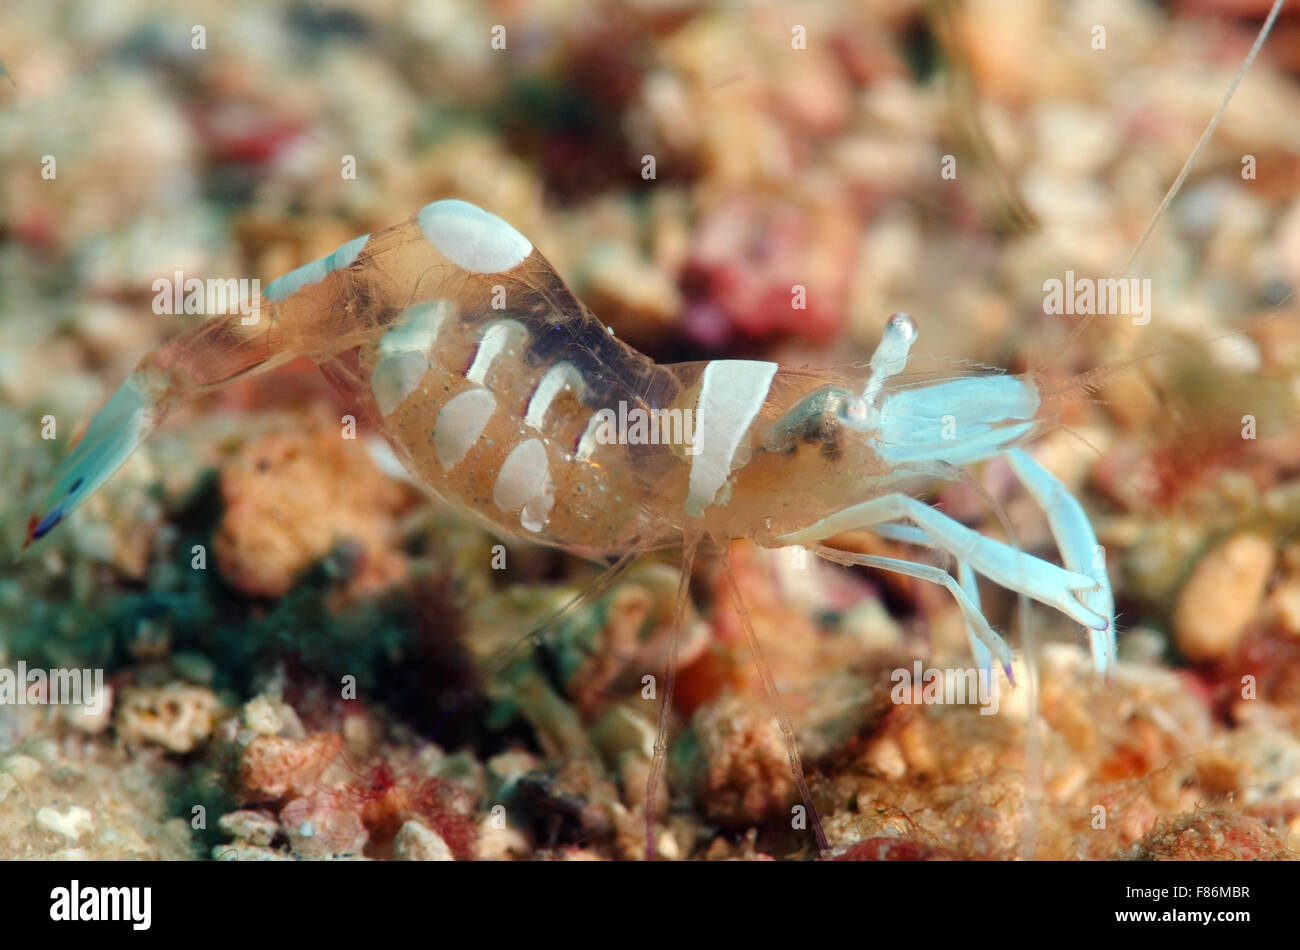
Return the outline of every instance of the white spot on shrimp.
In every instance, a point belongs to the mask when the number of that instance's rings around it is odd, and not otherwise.
[[[512,320],[503,320],[492,324],[484,333],[473,361],[464,378],[472,382],[483,386],[494,361],[504,352],[513,335],[526,335],[526,328],[519,322]]]
[[[399,353],[417,353],[427,357],[433,352],[441,326],[454,312],[454,306],[450,301],[440,299],[423,302],[410,307],[401,314],[380,341],[379,350],[384,355]]]
[[[542,529],[554,503],[553,488],[550,477],[546,450],[540,439],[529,439],[514,448],[503,463],[494,488],[494,501],[500,509],[507,512],[520,510],[521,526],[536,533]]]
[[[496,408],[496,401],[491,393],[483,389],[473,389],[459,394],[448,401],[440,411],[435,424],[434,437],[435,450],[442,465],[449,471],[460,463],[480,436]]]
[[[368,233],[343,244],[329,257],[330,269],[335,270],[345,268],[351,265],[357,258],[368,242],[371,234]]]
[[[418,387],[429,367],[428,359],[420,352],[398,352],[384,357],[378,362],[371,374],[371,389],[381,415],[387,416],[410,396]]]
[[[306,286],[317,283],[324,279],[330,273],[329,258],[321,258],[300,267],[274,280],[267,286],[263,296],[272,303],[278,303],[291,296]]]
[[[442,255],[461,268],[476,273],[499,273],[511,270],[524,261],[533,250],[531,242],[503,220],[467,202],[456,200],[442,200],[427,205],[418,214],[418,222],[425,237]]]
[[[550,407],[556,397],[566,391],[574,390],[581,392],[586,388],[580,373],[571,363],[560,362],[548,369],[539,382],[528,404],[525,417],[525,423],[535,429],[541,430]]]
[[[453,304],[444,300],[434,300],[415,305],[406,310],[380,340],[378,347],[380,359],[371,373],[371,388],[381,414],[386,416],[409,397],[418,387],[430,365],[430,355],[433,351],[441,325],[449,314],[453,312]]]
[[[371,234],[365,234],[344,244],[331,254],[302,266],[274,280],[267,286],[263,296],[272,303],[277,303],[291,296],[303,287],[320,282],[333,271],[348,266],[355,261],[369,240]]]
[[[583,434],[580,439],[576,449],[576,458],[581,461],[588,461],[599,444],[597,434],[605,423],[601,412],[593,413]]]

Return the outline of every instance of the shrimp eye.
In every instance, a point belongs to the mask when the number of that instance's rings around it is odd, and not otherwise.
[[[868,426],[869,407],[865,399],[856,395],[847,395],[839,407],[838,414],[841,422],[852,428],[863,431]]]

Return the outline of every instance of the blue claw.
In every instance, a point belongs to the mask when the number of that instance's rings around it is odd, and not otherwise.
[[[1093,582],[1089,588],[1075,591],[1075,596],[1086,610],[1105,622],[1098,624],[1088,623],[1090,648],[1095,668],[1100,673],[1111,675],[1116,663],[1116,645],[1113,595],[1106,567],[1103,548],[1099,545],[1091,524],[1080,504],[1056,478],[1026,452],[1017,448],[1005,454],[1018,477],[1045,512],[1065,566],[1073,571],[1090,575]]]

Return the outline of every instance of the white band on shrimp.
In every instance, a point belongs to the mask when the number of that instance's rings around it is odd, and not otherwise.
[[[713,503],[729,477],[741,442],[765,401],[778,367],[775,363],[744,360],[716,360],[708,363],[703,375],[696,417],[695,453],[691,463],[686,511],[690,517],[698,517]]]

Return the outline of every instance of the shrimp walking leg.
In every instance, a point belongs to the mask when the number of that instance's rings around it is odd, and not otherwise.
[[[922,547],[933,548],[935,544],[932,538],[920,529],[909,525],[882,524],[873,527],[873,532],[879,536]],[[957,581],[976,611],[982,618],[982,607],[976,575],[966,561],[959,559],[956,563]],[[964,620],[972,652],[980,669],[987,671],[992,669],[992,653],[984,644],[968,616]]]
[[[1087,628],[1095,667],[1099,673],[1112,672],[1116,661],[1115,628],[1113,619],[1113,596],[1104,563],[1096,560],[1101,551],[1091,526],[1079,503],[1061,484],[1026,453],[1013,449],[1018,455],[1012,458],[1012,466],[1035,499],[1048,515],[1049,523],[1066,567],[1080,573],[1090,572],[1097,582],[1097,588],[1077,593],[1087,606],[1100,616],[1112,618],[1106,630]],[[873,532],[883,537],[922,547],[935,547],[935,541],[921,529],[909,525],[881,524],[872,527]],[[981,605],[977,581],[969,563],[959,559],[956,564],[958,581],[977,608]],[[981,668],[987,668],[992,658],[967,621],[968,633],[973,652]]]
[[[806,547],[822,558],[841,564],[869,567],[918,578],[943,586],[950,592],[963,612],[968,628],[986,649],[1000,661],[1010,678],[1011,674],[1011,652],[1004,639],[992,629],[979,606],[949,573],[934,566],[895,558],[852,553],[811,541]]]
[[[664,770],[668,745],[668,735],[678,659],[678,649],[681,631],[685,620],[685,611],[689,595],[691,575],[699,539],[688,539],[684,545],[683,563],[670,637],[664,681],[664,687],[659,714],[657,732],[647,784],[645,800],[646,860],[655,860],[655,805],[659,782]]]
[[[918,526],[942,548],[958,558],[968,561],[974,569],[1002,586],[1025,594],[1059,610],[1091,629],[1104,630],[1111,624],[1109,617],[1098,614],[1084,604],[1078,593],[1098,586],[1098,582],[1090,576],[1067,570],[1024,553],[1008,545],[985,537],[912,497],[899,493],[890,493],[841,510],[802,530],[782,536],[779,540],[785,544],[804,544],[825,539],[846,530],[871,527],[889,521],[908,520]]]
[[[820,852],[827,852],[829,846],[808,786],[792,722],[781,700],[778,688],[762,650],[729,561],[726,566],[727,582],[739,616],[749,648],[759,672],[769,704],[778,721],[785,743],[793,777],[806,809]]]
[[[968,563],[964,561],[957,561],[957,576],[958,582],[976,609],[982,612],[982,606],[976,576]],[[971,649],[980,670],[991,671],[992,655],[982,642],[968,619],[965,624]]]

